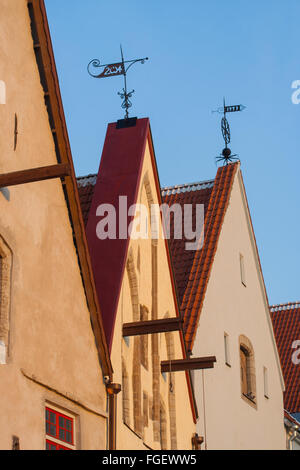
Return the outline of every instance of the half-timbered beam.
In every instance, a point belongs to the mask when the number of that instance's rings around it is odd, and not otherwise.
[[[56,178],[61,178],[70,175],[70,168],[69,164],[58,164],[54,165],[19,171],[9,173],[0,175],[0,188],[35,182],[45,180]]]
[[[216,356],[207,356],[209,357],[192,358],[176,360],[166,361],[161,361],[161,372],[165,373],[166,372],[184,371],[188,370],[213,368],[216,361]]]
[[[177,331],[181,329],[182,322],[181,318],[176,317],[174,318],[168,318],[156,320],[143,321],[128,323],[123,324],[123,337],[140,335],[169,332],[172,331]]]

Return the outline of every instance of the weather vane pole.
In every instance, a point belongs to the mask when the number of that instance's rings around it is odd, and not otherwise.
[[[94,59],[89,63],[87,68],[89,75],[95,78],[103,78],[115,76],[120,75],[124,75],[124,87],[122,92],[117,92],[123,101],[121,106],[125,111],[125,119],[129,119],[128,109],[133,105],[129,99],[135,91],[127,92],[127,73],[130,67],[135,63],[139,62],[143,65],[148,58],[149,57],[144,58],[125,61],[123,55],[122,46],[120,46],[121,52],[121,62],[109,64],[101,65],[99,59]],[[104,69],[99,73],[93,73],[92,68],[99,68]]]
[[[231,138],[230,131],[230,127],[226,117],[226,113],[233,112],[243,111],[246,107],[244,105],[240,105],[226,106],[225,103],[225,97],[223,100],[223,107],[218,108],[215,112],[222,113],[223,115],[221,122],[221,129],[223,137],[225,143],[225,147],[222,151],[221,155],[215,158],[217,162],[222,161],[226,165],[234,160],[237,160],[237,154],[231,154],[231,149],[227,146],[230,142]]]

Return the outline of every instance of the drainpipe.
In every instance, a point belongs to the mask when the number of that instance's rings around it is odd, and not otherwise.
[[[117,383],[107,383],[106,388],[108,395],[109,420],[108,421],[108,450],[116,450],[116,435],[117,401],[117,396],[121,389],[121,385]]]

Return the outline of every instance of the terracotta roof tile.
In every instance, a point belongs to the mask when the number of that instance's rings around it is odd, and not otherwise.
[[[235,163],[219,168],[215,180],[191,185],[183,185],[179,188],[185,189],[178,192],[174,190],[179,187],[165,188],[162,193],[164,201],[170,205],[174,203],[185,204],[204,204],[205,216],[205,222],[204,243],[201,250],[193,251],[189,251],[185,250],[185,244],[186,240],[170,240],[170,247],[174,270],[175,278],[177,286],[181,312],[184,319],[184,324],[185,338],[189,349],[191,350],[193,346],[202,306],[216,250],[221,229],[229,200],[234,177],[239,163]],[[195,217],[195,211],[193,211],[193,217]],[[187,187],[192,188],[188,191]]]
[[[78,177],[77,182],[80,200],[83,217],[85,225],[87,225],[88,217],[91,205],[97,178],[97,175],[89,175],[84,177]]]
[[[292,356],[299,347],[295,348],[292,348],[293,342],[300,339],[300,302],[281,305],[275,305],[270,307],[270,311],[276,340],[286,387],[284,394],[284,405],[286,410],[290,413],[296,413],[300,412],[300,364],[294,364],[292,360]]]
[[[188,185],[175,186],[170,188],[162,188],[162,201],[170,206],[174,204],[180,204],[181,208],[185,204],[191,204],[194,206],[197,204],[204,204],[204,213],[206,213],[213,187],[213,181],[208,181],[210,182],[195,183]],[[174,239],[171,231],[170,248],[173,267],[179,301],[180,305],[181,304],[193,265],[193,260],[195,255],[195,251],[191,251],[185,250],[186,239]],[[193,226],[195,226],[195,211],[193,210],[192,214]]]

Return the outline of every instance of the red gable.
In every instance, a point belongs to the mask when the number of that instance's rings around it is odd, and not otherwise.
[[[136,201],[146,143],[149,133],[149,119],[138,119],[134,127],[117,128],[116,123],[109,124],[104,145],[98,176],[91,201],[91,185],[86,189],[81,185],[80,193],[86,210],[90,206],[86,229],[88,242],[92,263],[95,281],[102,313],[104,326],[109,347],[111,348],[115,318],[128,248],[128,237],[124,239],[112,239],[98,240],[96,229],[99,218],[95,215],[99,204],[111,204],[116,210],[118,219],[119,196],[127,196],[127,203],[129,208]]]

